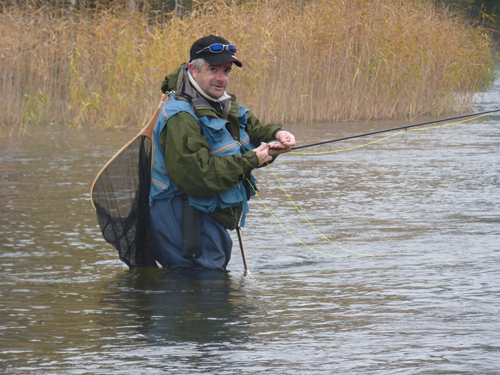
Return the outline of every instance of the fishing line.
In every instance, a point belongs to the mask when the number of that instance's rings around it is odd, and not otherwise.
[[[251,182],[247,179],[247,180],[249,184],[252,188],[258,198],[263,205],[270,214],[279,224],[282,228],[300,243],[310,249],[320,254],[332,257],[341,258],[345,257],[349,257],[349,255],[334,255],[322,252],[313,248],[305,243],[297,237],[285,227],[283,223],[273,214],[264,202],[259,195]]]
[[[285,194],[299,213],[312,228],[319,234],[329,242],[339,248],[347,252],[362,256],[368,256],[373,257],[376,255],[370,254],[366,254],[360,253],[350,250],[347,249],[337,244],[332,241],[317,229],[306,217],[301,211],[284,188],[269,164],[267,166],[275,178],[281,188]]]

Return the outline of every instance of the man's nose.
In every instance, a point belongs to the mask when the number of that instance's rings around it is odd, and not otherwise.
[[[226,72],[218,72],[216,76],[216,79],[220,81],[226,81],[228,77],[227,76],[225,73]]]

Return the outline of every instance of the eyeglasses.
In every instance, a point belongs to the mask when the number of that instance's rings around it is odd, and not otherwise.
[[[210,52],[215,53],[220,53],[224,51],[226,48],[229,53],[234,54],[237,52],[237,48],[235,45],[229,44],[227,45],[219,43],[215,43],[211,45],[206,47],[195,53],[195,55],[196,55],[202,52],[208,48]]]

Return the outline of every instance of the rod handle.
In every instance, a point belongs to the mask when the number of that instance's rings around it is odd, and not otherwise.
[[[290,152],[292,149],[292,147],[288,147],[283,149],[270,148],[268,154],[273,157],[281,154],[284,153]]]

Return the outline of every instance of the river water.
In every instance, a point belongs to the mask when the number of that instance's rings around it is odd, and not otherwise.
[[[486,374],[500,374],[500,113],[459,124],[433,129],[406,132],[368,146],[353,148],[386,137],[389,133],[302,150],[310,152],[349,150],[317,155],[283,154],[271,168],[257,170],[261,200],[253,199],[243,236],[251,274],[245,274],[236,238],[228,273],[129,269],[119,261],[114,249],[103,241],[89,198],[90,183],[103,164],[131,137],[133,133],[58,134],[0,140],[0,287],[0,369],[6,374]],[[301,144],[399,126],[401,121],[369,123],[318,124],[291,128]],[[475,112],[498,108],[500,101],[498,81],[494,88],[476,100]]]

